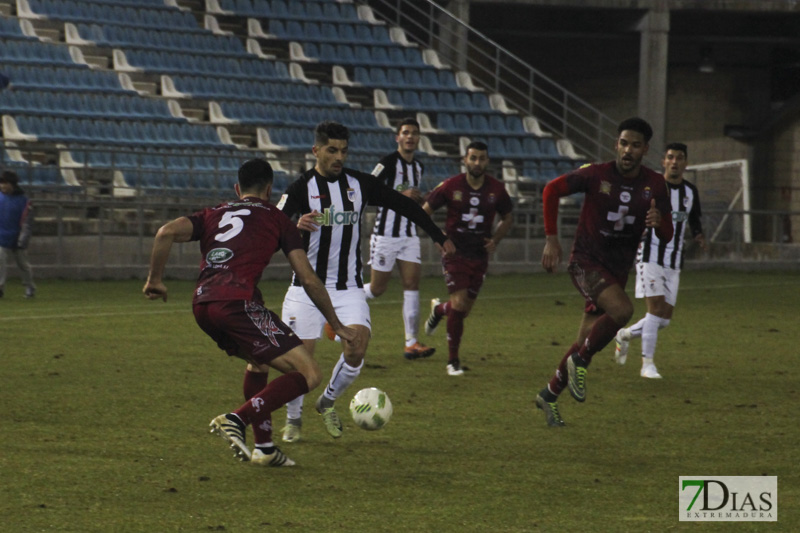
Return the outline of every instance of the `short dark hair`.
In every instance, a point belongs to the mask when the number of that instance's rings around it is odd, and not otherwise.
[[[653,135],[653,130],[649,123],[643,119],[636,117],[625,119],[620,123],[617,130],[618,135],[627,130],[635,131],[643,135],[646,143],[648,144]]]
[[[399,134],[403,127],[407,125],[415,126],[420,131],[420,126],[418,121],[412,117],[406,117],[399,123],[396,129],[396,133]]]
[[[314,132],[316,146],[323,146],[328,144],[331,139],[349,141],[350,134],[347,127],[335,121],[323,121],[316,126]]]
[[[19,180],[18,175],[14,172],[10,170],[4,170],[0,176],[0,182],[9,183],[13,186],[17,187]]]
[[[270,164],[264,159],[259,158],[255,158],[247,161],[241,165],[238,171],[238,182],[241,191],[260,191],[264,190],[273,183],[273,170]]]
[[[681,151],[685,154],[683,155],[688,158],[688,150],[686,144],[677,142],[667,144],[665,149],[665,153],[670,150]]]
[[[482,151],[487,151],[488,154],[488,148],[487,144],[481,141],[471,141],[467,146],[465,150],[465,155],[471,149]]]

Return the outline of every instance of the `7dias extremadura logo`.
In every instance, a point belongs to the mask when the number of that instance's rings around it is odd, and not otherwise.
[[[679,521],[777,521],[778,511],[777,476],[679,476]]]

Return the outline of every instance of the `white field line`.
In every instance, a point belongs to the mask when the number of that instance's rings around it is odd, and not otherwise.
[[[105,306],[101,308],[97,306],[73,307],[61,313],[44,315],[28,314],[5,317],[0,317],[0,323],[33,319],[58,319],[63,320],[79,318],[89,318],[123,316],[135,316],[180,313],[191,313],[190,303],[170,303],[152,302],[152,307],[144,308],[139,305],[117,306]],[[769,283],[753,284],[736,284],[689,286],[681,286],[679,291],[718,290],[740,289],[745,288],[796,286],[800,285],[800,280]],[[507,295],[480,294],[478,300],[512,300],[579,296],[576,290]],[[370,306],[397,305],[402,304],[402,299],[379,298],[370,301]],[[280,311],[281,302],[267,302],[268,309],[273,304],[272,310]],[[421,307],[425,307],[425,302],[421,302]],[[75,312],[81,310],[85,312]]]

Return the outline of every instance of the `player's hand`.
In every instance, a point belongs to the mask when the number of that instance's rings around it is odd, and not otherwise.
[[[703,234],[699,234],[694,237],[694,239],[700,246],[703,251],[707,251],[708,249],[708,245],[706,240]]]
[[[436,245],[440,252],[444,256],[451,256],[455,254],[456,248],[453,242],[448,238],[443,245],[436,243]]]
[[[655,199],[651,199],[651,203],[646,215],[646,226],[649,227],[656,228],[660,226],[661,220],[661,214],[660,210],[656,208],[656,204]]]
[[[554,235],[547,235],[542,257],[542,265],[547,272],[551,273],[555,271],[562,259],[563,252],[558,237]]]
[[[343,325],[338,328],[334,328],[334,330],[341,340],[348,345],[351,350],[359,350],[364,346],[368,340],[369,329],[365,328],[351,328]]]
[[[143,294],[150,300],[154,300],[160,298],[166,303],[168,295],[167,287],[161,282],[154,283],[147,281],[143,288]]]
[[[321,218],[323,214],[315,210],[305,214],[300,217],[297,225],[298,229],[305,231],[313,232],[318,230],[321,224],[320,223]]]
[[[415,201],[416,203],[421,204],[423,200],[423,196],[421,192],[417,188],[409,187],[400,193],[404,195]]]
[[[497,247],[497,243],[492,239],[490,238],[485,238],[484,241],[485,242],[484,247],[489,254],[491,254],[495,252]]]

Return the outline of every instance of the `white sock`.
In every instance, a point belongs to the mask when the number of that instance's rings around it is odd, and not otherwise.
[[[662,327],[661,325],[662,319],[653,314],[647,313],[643,319],[644,323],[642,330],[642,355],[652,361],[657,343],[658,331]]]
[[[407,290],[403,292],[404,299],[402,312],[405,330],[406,347],[413,346],[417,341],[419,318],[419,291]]]
[[[369,282],[363,286],[364,293],[365,292],[366,299],[374,299],[375,297],[371,291]]]
[[[286,404],[287,410],[287,419],[292,419],[294,420],[301,419],[302,413],[304,395],[301,395],[296,398],[290,401]]]
[[[633,325],[628,329],[629,333],[631,339],[638,338],[642,336],[643,328],[646,318],[646,316],[639,321]]]
[[[342,394],[358,376],[363,366],[363,359],[358,367],[353,367],[347,364],[342,353],[332,372],[332,377],[323,394],[327,398],[331,400],[335,400]]]

